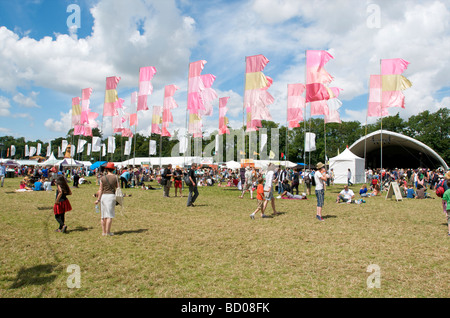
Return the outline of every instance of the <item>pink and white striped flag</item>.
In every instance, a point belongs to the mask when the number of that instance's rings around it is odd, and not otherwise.
[[[145,110],[145,111],[149,109],[147,105],[147,97],[152,94],[153,90],[153,86],[151,82],[154,76],[157,72],[155,67],[150,66],[148,67],[144,67],[140,68],[139,85],[139,90],[137,103],[137,111]]]
[[[302,95],[305,90],[305,85],[300,83],[298,84],[288,84],[288,97],[287,116],[288,126],[289,128],[300,127],[299,122],[304,121],[303,114],[303,110],[305,107],[305,99]]]
[[[108,77],[106,80],[106,88],[104,105],[103,112],[103,117],[112,116],[114,116],[118,114],[116,107],[119,100],[117,90],[117,86],[121,78],[119,77],[114,76],[112,77]]]
[[[227,126],[228,122],[228,118],[225,116],[228,110],[226,106],[230,97],[224,97],[219,99],[219,135],[227,134],[231,134]]]

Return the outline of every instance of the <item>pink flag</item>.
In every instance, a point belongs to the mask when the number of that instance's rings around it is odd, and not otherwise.
[[[388,111],[384,108],[382,108],[381,100],[382,96],[381,81],[381,75],[370,75],[369,88],[368,108],[367,117],[383,117],[389,115]]]
[[[133,133],[132,133],[131,129],[127,128],[123,128],[125,129],[122,129],[121,134],[122,132],[122,137],[131,137],[131,138],[133,137]]]
[[[133,113],[129,115],[129,125],[132,126],[137,126],[138,124],[138,122],[137,113]]]
[[[82,90],[81,107],[81,114],[80,123],[83,124],[88,124],[89,122],[88,113],[89,115],[90,107],[89,109],[90,103],[90,97],[92,93],[92,88],[87,88]]]
[[[89,126],[84,126],[84,136],[88,137],[88,136],[92,137],[93,136],[92,132],[92,128]]]
[[[115,77],[108,77],[106,80],[106,88],[104,105],[103,114],[104,117],[109,116],[114,116],[118,114],[117,110],[116,109],[116,104],[119,100],[117,92],[117,86],[121,78],[117,77],[113,76]]]
[[[81,116],[81,111],[80,98],[78,97],[74,97],[76,98],[72,98],[72,126],[75,127],[75,125],[79,125],[80,124]]]
[[[139,86],[138,101],[137,111],[144,110],[148,110],[147,101],[147,96],[152,94],[153,90],[153,87],[151,81],[156,73],[157,72],[155,67],[152,66],[148,67],[144,67],[140,68]]]
[[[225,116],[228,110],[226,106],[228,101],[230,97],[224,97],[219,99],[219,135],[226,134],[230,134],[230,132],[227,126],[228,122],[228,118]]]
[[[305,99],[302,95],[305,90],[305,84],[288,84],[288,99],[287,114],[288,128],[300,127],[299,122],[303,120],[303,110],[305,107]]]
[[[212,115],[212,101],[218,97],[216,92],[211,87],[215,80],[215,76],[211,74],[201,75],[202,70],[207,62],[204,59],[196,62],[190,63],[189,68],[188,97],[187,108],[190,114],[189,127],[188,131],[196,137],[202,137],[201,126],[202,128],[202,116],[208,116]]]
[[[387,59],[381,60],[381,84],[382,94],[381,100],[383,108],[394,107],[398,107],[405,108],[404,103],[404,96],[402,91],[412,86],[411,82],[403,76],[401,75],[406,69],[409,63],[402,59],[399,58],[395,59]]]
[[[163,105],[162,128],[162,136],[171,137],[171,135],[168,130],[169,123],[173,123],[173,118],[171,110],[177,108],[178,106],[176,102],[173,97],[174,93],[179,89],[176,85],[167,85],[165,88],[164,102]]]
[[[152,120],[151,133],[153,134],[157,134],[161,135],[161,130],[159,125],[161,124],[162,120],[161,116],[162,108],[161,106],[153,106],[153,113]]]
[[[269,61],[265,56],[260,54],[254,56],[246,57],[246,73],[244,99],[244,108],[247,112],[247,131],[256,131],[261,125],[261,120],[273,120],[267,107],[274,102],[274,97],[267,91],[274,81],[269,77],[265,76],[262,72]]]
[[[334,78],[326,71],[324,67],[327,62],[334,57],[327,52],[322,50],[308,50],[306,53],[306,102],[311,102],[329,99],[330,97],[329,91],[326,89],[325,85],[328,85]]]
[[[332,98],[327,101],[328,115],[325,115],[324,119],[326,124],[327,123],[341,123],[340,114],[338,110],[342,105],[342,102],[336,98]]]
[[[72,134],[77,135],[84,135],[84,126],[82,125],[75,125],[74,129],[74,133]]]

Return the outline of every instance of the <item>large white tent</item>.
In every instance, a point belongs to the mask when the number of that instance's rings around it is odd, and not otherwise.
[[[203,164],[201,163],[208,164],[213,162],[213,158],[192,157],[184,156],[178,157],[144,157],[132,158],[122,162],[115,164],[120,167],[133,166],[138,166],[145,165],[149,164],[154,167],[159,167],[160,165],[165,166],[171,163],[173,167],[178,166],[190,166],[192,163]]]
[[[337,156],[330,159],[330,164],[329,166],[330,170],[333,169],[335,177],[334,182],[336,184],[347,184],[348,180],[347,178],[348,174],[348,168],[351,172],[351,182],[356,184],[365,182],[365,160],[359,157],[354,154],[347,148],[342,153]]]
[[[58,163],[62,161],[57,159],[56,158],[52,152],[50,156],[46,161],[45,161],[39,164],[41,166],[53,166],[58,164]]]

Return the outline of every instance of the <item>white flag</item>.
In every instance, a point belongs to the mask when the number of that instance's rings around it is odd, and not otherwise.
[[[63,157],[62,150],[61,152],[61,148],[62,147],[58,146],[58,158],[59,158]]]
[[[100,137],[93,137],[92,144],[92,152],[100,152],[101,150],[101,141]]]
[[[150,140],[149,147],[149,155],[155,155],[156,153],[156,141],[154,140]]]
[[[25,145],[25,157],[28,157],[29,155],[29,149],[28,145]]]
[[[115,151],[116,146],[115,143],[115,137],[113,136],[109,136],[108,139],[108,153],[114,153]]]
[[[87,156],[90,156],[91,154],[91,150],[92,146],[91,143],[88,143],[87,148]]]
[[[104,144],[101,145],[102,149],[102,157],[106,157],[106,145]]]
[[[84,147],[87,142],[88,141],[80,139],[78,140],[77,153],[82,153],[84,151]]]
[[[41,148],[42,146],[40,142],[39,144],[38,142],[37,147],[36,155],[40,156],[41,152]]]
[[[13,157],[15,155],[16,149],[14,145],[11,145],[11,157]]]
[[[67,140],[62,140],[61,151],[63,153],[64,153],[68,145],[68,144]]]
[[[314,133],[306,133],[305,136],[305,152],[311,152],[316,150],[315,140],[316,136]]]
[[[125,142],[125,147],[124,154],[125,156],[129,156],[131,153],[132,139],[130,138],[129,140]]]
[[[34,156],[36,152],[36,148],[34,147],[30,147],[29,150],[29,157],[33,157]]]
[[[260,153],[263,153],[263,150],[267,143],[268,136],[267,135],[267,134],[261,134],[260,139]]]
[[[70,157],[73,158],[75,156],[75,152],[76,150],[74,145],[71,145],[70,148]]]
[[[187,151],[188,147],[188,143],[189,141],[187,137],[185,136],[181,136],[180,139],[179,153],[185,153]]]
[[[49,157],[50,157],[51,153],[51,144],[50,142],[47,148],[47,151],[46,156]]]
[[[217,134],[215,140],[215,152],[218,153],[219,151],[219,145],[220,147],[219,142],[219,136],[221,135]]]

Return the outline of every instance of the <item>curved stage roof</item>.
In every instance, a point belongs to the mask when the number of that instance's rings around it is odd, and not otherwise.
[[[383,168],[429,168],[434,169],[442,166],[447,170],[449,169],[448,165],[439,154],[423,143],[410,137],[397,133],[384,130],[378,130],[361,138],[351,145],[349,149],[356,155],[364,158],[366,146],[366,167],[376,168],[381,166],[381,134],[383,141]]]

